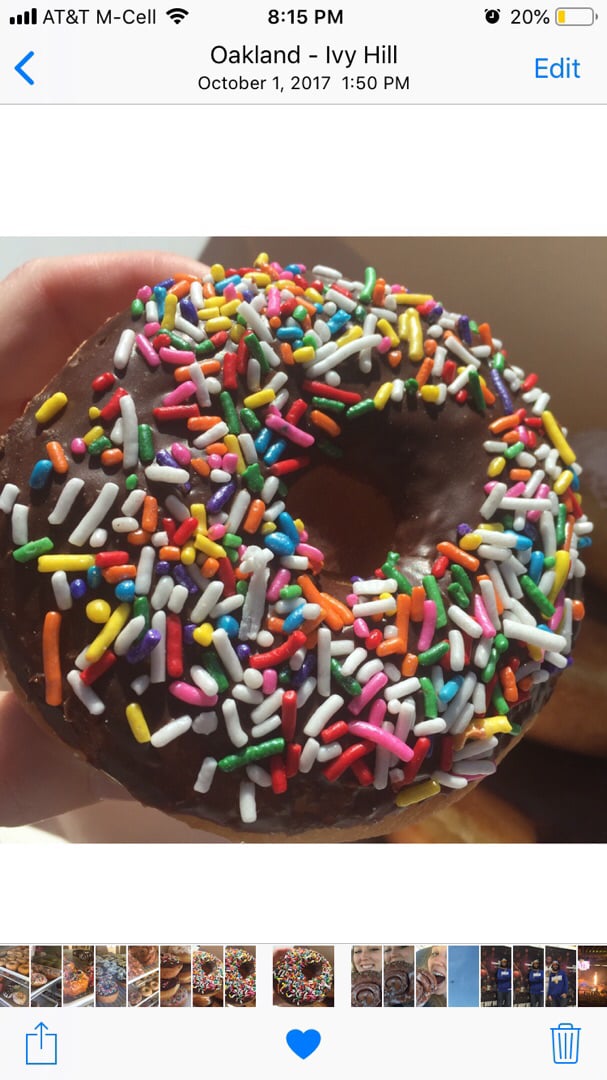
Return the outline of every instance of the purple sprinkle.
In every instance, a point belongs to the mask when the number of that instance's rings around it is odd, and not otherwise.
[[[251,291],[247,289],[242,291],[241,295],[243,299],[247,302],[251,302],[254,298],[255,294],[251,292]]]
[[[238,657],[241,662],[246,662],[250,656],[251,650],[249,646],[245,643],[241,643],[236,646],[236,652]]]
[[[438,304],[434,306],[426,317],[429,324],[432,324],[438,320],[442,315],[444,310],[442,305]]]
[[[134,643],[129,649],[126,654],[126,661],[132,664],[140,662],[148,656],[160,641],[161,637],[161,633],[157,630],[153,629],[149,629],[140,641]]]
[[[185,624],[183,628],[183,638],[184,644],[188,645],[192,645],[194,641],[193,634],[197,627],[197,624]]]
[[[85,580],[80,578],[76,578],[70,584],[70,591],[73,598],[80,599],[87,593],[87,584]]]
[[[468,524],[464,523],[460,523],[457,527],[457,536],[461,537],[473,531]]]
[[[156,452],[156,461],[163,466],[169,466],[173,468],[178,468],[180,467],[175,459],[167,449],[162,449]]]
[[[316,658],[314,654],[308,653],[299,671],[293,672],[291,678],[291,686],[296,689],[300,687],[305,681],[316,669]]]
[[[236,482],[230,482],[217,490],[207,502],[207,511],[211,513],[215,513],[221,510],[226,503],[232,498],[236,490]]]
[[[175,283],[175,279],[171,278],[168,278],[163,281],[157,284],[154,288],[163,288],[167,290],[172,287]]]
[[[353,584],[360,581],[365,580],[360,576],[352,576],[350,579],[351,583]]]
[[[193,325],[197,327],[198,325],[198,315],[195,307],[189,297],[185,297],[180,302],[180,312],[184,319],[185,319]]]
[[[472,345],[472,335],[470,329],[468,316],[462,315],[458,321],[458,334],[466,345]]]
[[[506,414],[511,414],[514,412],[514,408],[506,386],[499,373],[496,369],[492,369],[490,373],[491,379],[497,394],[501,401]]]
[[[155,569],[155,573],[159,576],[163,576],[170,573],[171,568],[171,564],[167,561],[163,560],[159,560],[156,564]]]
[[[200,590],[191,577],[184,565],[180,563],[175,563],[173,567],[173,576],[176,581],[187,588],[189,594],[192,595],[197,594]]]

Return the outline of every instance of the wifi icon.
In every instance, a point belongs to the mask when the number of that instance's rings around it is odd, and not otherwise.
[[[177,7],[170,9],[166,11],[166,15],[178,26],[186,17],[189,13],[186,9]]]

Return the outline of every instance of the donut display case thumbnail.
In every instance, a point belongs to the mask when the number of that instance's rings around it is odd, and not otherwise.
[[[447,1003],[448,979],[448,958],[446,945],[417,946],[415,956],[415,1007],[446,1007]]]
[[[30,991],[30,950],[29,945],[21,946],[0,946],[0,1005],[7,1007],[23,1007],[29,1005]]]
[[[382,985],[382,945],[354,945],[351,949],[351,1007],[381,1007],[383,998]]]
[[[231,1007],[256,1007],[256,946],[226,946],[224,950],[224,995],[225,1005]]]
[[[127,953],[126,946],[120,945],[98,945],[95,949],[95,995],[97,1007],[126,1007],[127,966]]]
[[[415,981],[414,976],[415,968],[414,945],[385,945],[383,957],[383,985],[384,989],[383,1002],[384,1007],[413,1007],[415,998]]]
[[[158,1007],[160,978],[159,969],[159,950],[157,945],[136,945],[128,947],[128,1007]]]
[[[92,1007],[95,1003],[95,982],[94,945],[63,945],[63,1003],[64,1007],[72,1006],[77,1007]]]
[[[334,1003],[334,946],[313,947],[309,946],[276,947],[273,952],[273,986],[274,992],[273,1003],[278,1006],[309,1007],[332,1007]]]
[[[202,946],[194,946],[192,960],[192,1003],[194,1007],[222,1007],[224,1003],[224,979],[223,948],[219,946]]]
[[[160,946],[160,1007],[189,1007],[191,1003],[192,967],[191,946]]]
[[[32,1007],[50,1007],[57,1008],[62,1006],[62,946],[50,945],[33,945],[31,953],[31,998],[30,1003]]]

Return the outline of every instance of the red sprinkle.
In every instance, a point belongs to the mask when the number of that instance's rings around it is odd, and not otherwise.
[[[457,370],[457,366],[455,362],[450,359],[444,361],[443,370],[443,381],[448,385],[452,382]]]
[[[297,708],[297,696],[295,690],[288,690],[283,693],[281,714],[282,730],[283,736],[287,742],[291,742],[295,735]],[[347,725],[344,725],[347,729]]]
[[[188,517],[183,521],[175,531],[171,543],[177,546],[181,546],[186,543],[187,540],[194,535],[198,527],[198,520],[193,517]]]
[[[405,784],[411,783],[416,777],[431,746],[430,739],[426,737],[419,737],[413,748],[413,756],[403,769]]]
[[[295,743],[291,743],[287,745],[285,753],[285,771],[288,779],[292,778],[297,775],[299,768],[299,763],[302,751],[302,745]]]
[[[218,568],[217,575],[224,585],[224,597],[235,595],[236,589],[236,583],[233,569],[229,559],[225,557],[218,560]]]
[[[297,650],[305,645],[306,641],[306,636],[301,630],[295,630],[287,639],[286,641],[276,648],[265,654],[260,653],[252,655],[249,660],[250,667],[258,670],[279,664],[286,660],[291,658]]]
[[[171,406],[157,407],[153,409],[154,418],[159,421],[171,421],[185,419],[200,415],[199,404],[195,404]]]
[[[182,642],[182,631],[181,620],[178,615],[171,613],[167,615],[166,630],[167,672],[172,678],[176,678],[182,675],[184,670]]]
[[[532,389],[538,382],[538,375],[535,373],[530,373],[525,379],[522,384],[522,391],[526,392]]]
[[[354,774],[360,785],[365,787],[372,785],[375,777],[363,759],[360,759],[353,762],[351,767]]]
[[[94,378],[91,383],[92,389],[96,392],[103,392],[111,388],[117,380],[115,375],[111,372],[107,371]]]
[[[286,414],[285,421],[293,425],[297,425],[307,409],[308,405],[304,399],[299,398],[294,401]]]
[[[432,575],[439,579],[443,577],[449,565],[449,561],[447,557],[443,555],[438,557],[433,564],[431,570]]]
[[[87,685],[91,685],[109,669],[115,662],[117,658],[114,652],[108,649],[99,660],[91,665],[80,673],[80,679]]]
[[[302,457],[284,460],[275,464],[268,469],[268,475],[277,476],[282,476],[306,467],[310,464],[310,457]]]
[[[338,721],[323,729],[320,736],[321,739],[324,744],[328,744],[341,738],[348,734],[348,726],[346,722],[342,721]]]
[[[234,353],[226,353],[224,357],[223,366],[223,390],[237,390],[237,355]]]
[[[355,762],[370,752],[371,745],[368,741],[355,743],[350,746],[337,758],[332,761],[323,771],[325,777],[328,781],[332,782],[338,779]]]
[[[453,736],[449,735],[444,735],[440,744],[440,748],[439,769],[444,772],[448,773],[452,767],[453,761],[453,754],[454,750],[453,741]]]
[[[99,419],[106,423],[116,419],[120,414],[120,397],[129,396],[127,391],[120,386],[114,393],[108,402],[100,411]]]
[[[360,402],[362,399],[361,395],[355,392],[343,390],[321,382],[305,380],[303,383],[303,390],[317,396],[321,396],[343,402],[350,405]]]
[[[365,640],[365,646],[368,651],[374,651],[383,640],[383,633],[378,629],[371,632]]]
[[[104,568],[128,564],[130,559],[129,553],[122,551],[108,551],[98,553],[95,558],[95,563],[97,567]]]
[[[270,758],[270,769],[272,781],[272,789],[274,794],[279,795],[287,791],[287,772],[281,756],[277,755]]]

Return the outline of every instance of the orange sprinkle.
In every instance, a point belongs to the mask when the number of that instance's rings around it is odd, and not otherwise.
[[[388,357],[388,361],[391,367],[395,369],[399,367],[402,361],[402,350],[399,349],[389,350]]]
[[[158,517],[158,504],[157,500],[154,496],[148,495],[144,499],[141,523],[143,529],[151,533],[156,532]]]
[[[298,302],[300,306],[304,307],[310,316],[317,316],[317,310],[313,303],[306,298],[302,297]]]
[[[425,385],[432,372],[434,361],[432,357],[427,357],[422,363],[415,377],[417,383],[419,388]]]
[[[189,380],[191,376],[190,377],[189,367],[185,366],[179,366],[174,369],[173,374],[174,378],[177,383],[181,383]]]
[[[585,614],[585,608],[584,603],[580,600],[574,600],[572,603],[572,617],[574,621],[580,621],[584,618]]]
[[[442,542],[436,545],[439,553],[444,555],[452,561],[473,572],[477,570],[480,564],[478,559],[456,547],[453,543],[447,542]]]
[[[62,705],[62,688],[59,639],[62,617],[61,612],[48,611],[44,619],[42,640],[43,650],[43,665],[45,681],[45,700],[47,704],[54,706]]]
[[[255,533],[260,526],[266,509],[265,503],[260,499],[254,499],[251,503],[243,525],[244,532]]]
[[[516,413],[505,416],[501,417],[489,424],[489,430],[494,434],[500,434],[517,426],[519,422],[519,419]]]
[[[279,316],[272,316],[269,321],[270,325],[273,329],[277,329],[283,324]]]
[[[125,564],[127,565],[109,567],[101,573],[105,581],[110,584],[116,584],[123,580],[127,580],[136,577],[136,566],[132,564]]]
[[[411,599],[410,614],[411,619],[415,622],[419,622],[423,620],[424,614],[424,607],[423,607],[426,596],[425,589],[421,586],[415,586],[412,591]]]
[[[511,667],[507,666],[500,670],[500,680],[506,701],[512,703],[518,701],[519,695],[515,675]]]
[[[372,293],[372,306],[382,306],[384,297],[386,284],[385,279],[378,277]]]
[[[119,465],[123,459],[123,453],[121,449],[117,447],[104,450],[101,455],[100,459],[102,464],[107,467],[111,467]]]
[[[291,366],[295,366],[295,361],[293,357],[293,351],[289,342],[283,342],[280,346],[279,350],[281,358],[286,365]]]
[[[151,536],[151,532],[143,529],[138,529],[127,534],[128,542],[135,546],[142,546],[150,542]]]
[[[209,455],[214,454],[221,456],[225,455],[228,451],[227,446],[222,442],[218,442],[207,445],[205,448],[205,452]]]
[[[482,393],[485,401],[487,405],[492,405],[496,402],[496,397],[494,393],[481,381],[481,387]]]
[[[332,437],[338,437],[341,433],[341,428],[330,416],[319,410],[315,409],[310,412],[309,417],[310,421],[316,426]]]
[[[409,623],[411,608],[411,598],[405,594],[399,594],[397,597],[397,607],[395,623],[398,633],[398,637],[403,640],[406,648],[408,639]]]
[[[529,480],[532,474],[529,469],[515,468],[510,470],[509,477],[514,481],[525,481]]]
[[[564,550],[569,551],[571,545],[575,520],[573,516],[568,516],[566,526],[565,537]]]
[[[518,684],[519,689],[524,693],[526,693],[531,690],[533,683],[531,676],[527,676],[520,680]]]
[[[195,431],[206,431],[222,421],[221,416],[197,416],[193,417],[188,417],[187,424],[188,430]]]
[[[60,442],[54,441],[46,443],[46,448],[48,456],[52,463],[54,471],[59,474],[63,474],[67,472],[69,468],[69,464],[62,446]]]
[[[342,625],[351,625],[354,621],[354,617],[350,608],[329,594],[322,592],[320,594],[321,598],[320,602],[322,606],[331,610],[341,619]]]
[[[394,637],[381,641],[376,649],[376,655],[380,658],[398,653],[399,654],[405,654],[407,650],[406,643],[400,637]]]
[[[282,633],[284,620],[277,617],[269,616],[266,621],[266,626],[268,630],[272,633]]]
[[[490,325],[487,323],[483,323],[478,326],[478,331],[480,339],[482,344],[491,348],[492,348],[492,337]]]
[[[190,464],[191,466],[197,474],[204,477],[208,477],[211,471],[210,466],[206,460],[196,457],[192,457]]]
[[[512,445],[520,440],[518,432],[516,430],[512,430],[507,432],[503,435],[503,441],[510,445]]]
[[[216,293],[215,292],[214,282],[204,282],[202,288],[203,297],[206,299],[210,298],[215,297]]]
[[[169,288],[169,293],[177,296],[178,300],[187,296],[190,290],[190,282],[186,280],[180,280]]]
[[[219,568],[219,561],[209,556],[204,562],[201,567],[202,576],[206,579],[212,578],[217,572]]]
[[[180,561],[181,555],[181,550],[178,546],[169,544],[160,548],[159,555],[160,560],[173,561]]]
[[[216,360],[208,360],[202,362],[200,366],[204,375],[207,376],[214,375],[220,372],[221,368],[220,362]]]
[[[416,673],[418,666],[418,659],[416,655],[412,653],[407,653],[403,661],[401,668],[401,673],[406,677],[413,677]]]
[[[301,625],[301,629],[308,639],[307,644],[308,649],[312,647],[309,639],[312,637],[316,637],[316,630],[325,620],[325,612],[323,608],[320,614],[316,619],[306,621]]]
[[[431,357],[435,356],[437,345],[433,339],[429,338],[424,341],[424,352],[426,356]]]

